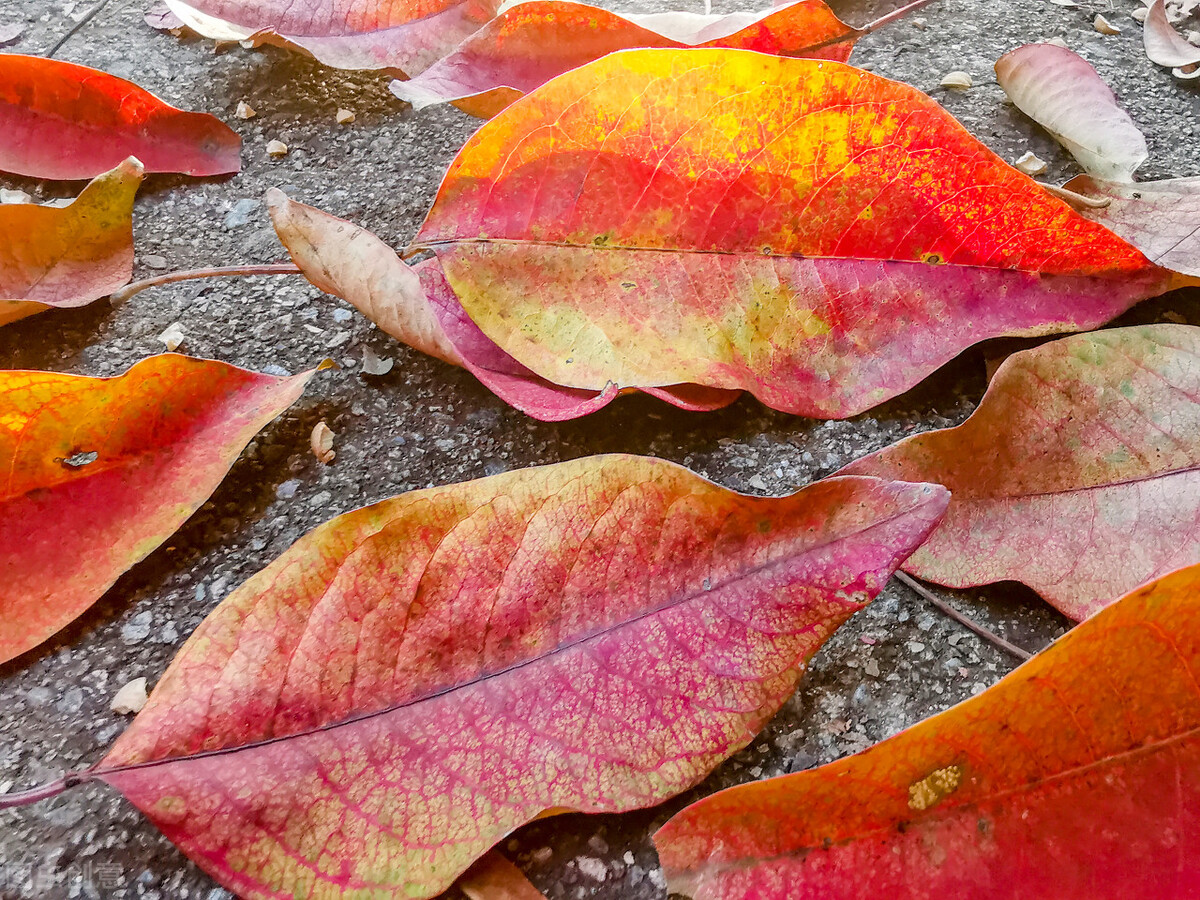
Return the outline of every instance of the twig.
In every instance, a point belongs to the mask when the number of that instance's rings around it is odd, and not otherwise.
[[[88,779],[85,773],[77,773],[64,776],[52,782],[24,791],[0,795],[0,809],[12,808],[32,804],[55,796],[70,788],[82,783]]]
[[[269,275],[291,275],[300,274],[301,270],[291,262],[272,264],[206,268],[176,271],[131,283],[110,295],[110,303],[121,304],[140,291],[150,288],[186,280],[213,277]]]
[[[95,6],[81,19],[44,54],[45,58],[53,58],[58,51],[62,48],[69,39],[77,33],[97,16],[100,11],[106,6],[109,0],[98,0]]]
[[[1011,643],[960,613],[935,595],[918,582],[902,571],[898,571],[894,574],[899,580],[940,611],[981,637],[1018,659],[1027,660],[1031,658],[1032,654]]]
[[[915,0],[915,1],[895,10],[864,26],[859,30],[864,34],[871,33],[919,8],[929,4],[932,0]]]
[[[1037,182],[1039,186],[1052,195],[1066,202],[1077,210],[1088,209],[1099,209],[1108,207],[1113,200],[1107,197],[1095,198],[1080,194],[1065,188],[1047,183]]]

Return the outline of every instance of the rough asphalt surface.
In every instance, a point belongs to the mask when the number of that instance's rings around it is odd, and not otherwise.
[[[344,368],[318,377],[297,405],[260,433],[207,504],[169,541],[119,581],[93,609],[47,644],[0,668],[0,792],[23,789],[95,762],[128,722],[108,709],[118,688],[139,675],[154,683],[195,626],[228,592],[330,516],[401,492],[594,453],[622,451],[670,458],[736,490],[767,494],[788,492],[906,434],[961,422],[984,390],[984,358],[1013,350],[1015,341],[973,348],[908,395],[850,421],[822,423],[769,411],[748,397],[718,414],[688,414],[641,395],[624,398],[597,414],[568,424],[540,424],[505,406],[467,374],[401,347],[341,302],[292,277],[197,281],[143,293],[118,309],[103,301],[81,310],[46,313],[0,330],[0,366],[112,376],[162,348],[156,336],[177,320],[187,335],[181,351],[261,370],[272,365],[296,372],[332,355]],[[214,51],[211,42],[154,32],[141,19],[151,0],[114,0],[57,55],[132,79],[175,105],[217,114],[244,136],[243,173],[227,180],[150,176],[135,207],[137,278],[179,268],[283,260],[260,200],[270,186],[369,228],[399,248],[415,233],[447,165],[479,122],[450,107],[416,113],[390,95],[382,75],[338,72],[278,49]],[[986,688],[1013,667],[1013,660],[973,636],[894,581],[874,604],[843,627],[814,660],[806,682],[756,742],[721,767],[696,790],[656,809],[620,816],[562,816],[522,829],[501,847],[551,899],[587,897],[647,900],[666,896],[649,835],[687,801],[732,784],[822,764],[866,746]],[[931,7],[859,42],[853,62],[928,91],[981,139],[1010,161],[1029,148],[1052,164],[1045,178],[1059,183],[1077,171],[1068,157],[1006,101],[991,71],[997,56],[1021,43],[1060,36],[1095,65],[1147,136],[1152,155],[1139,174],[1145,179],[1200,174],[1196,145],[1197,93],[1143,58],[1136,0],[1081,0],[1078,9],[1037,1],[938,0]],[[75,789],[47,803],[0,813],[0,898],[11,898],[229,898],[112,790],[97,785]],[[953,603],[1022,647],[1040,649],[1070,624],[1022,587],[1003,585],[953,595]],[[6,52],[41,54],[92,7],[86,1],[4,0],[0,25],[22,24],[23,34]],[[1178,293],[1140,306],[1122,322],[1200,321],[1199,293]],[[864,24],[893,8],[886,0],[833,0],[834,9],[849,23]],[[335,463],[321,466],[308,449],[309,431],[323,418],[337,435]],[[24,190],[41,200],[73,195],[79,186],[0,177],[0,186]],[[360,375],[366,348],[396,363],[385,377]],[[948,70],[967,70],[976,86],[962,93],[937,87]],[[1104,13],[1124,33],[1105,37],[1091,27],[1095,14]],[[264,150],[271,138],[288,143],[291,155],[275,161]],[[245,122],[232,115],[242,99],[259,115]],[[351,126],[334,122],[339,106],[357,113]]]

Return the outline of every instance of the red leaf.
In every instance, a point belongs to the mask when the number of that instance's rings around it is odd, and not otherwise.
[[[847,60],[856,38],[868,32],[843,24],[821,0],[804,0],[756,14],[734,13],[723,16],[701,17],[682,13],[626,18],[603,9],[567,0],[535,0],[514,5],[467,39],[450,54],[410,81],[392,81],[392,93],[419,108],[450,101],[476,116],[491,117],[520,97],[559,75],[618,50],[634,48],[732,47],[789,56]],[[671,34],[666,25],[695,25],[694,19],[702,19],[705,27],[693,34]],[[673,14],[680,22],[662,21]]]
[[[1200,346],[1200,327],[1156,325],[1073,336],[1012,355],[999,367],[977,411],[961,426],[914,436],[847,466],[842,473],[939,482],[954,493],[944,522],[905,564],[907,570],[923,578],[958,588],[1009,579],[1026,583],[1068,616],[1080,620],[1135,586],[1200,559]]]
[[[0,143],[0,170],[36,178],[68,180],[92,178],[113,168],[130,156],[136,156],[148,172],[176,172],[199,177],[239,172],[240,137],[211,115],[178,110],[132,83],[89,67],[54,60],[15,54],[0,54],[0,128],[8,137]]]
[[[257,40],[301,48],[327,66],[345,69],[397,68],[412,76],[442,57],[494,16],[500,0],[186,0],[166,0],[168,7],[191,29],[209,38],[226,41]]]
[[[668,822],[654,837],[671,889],[701,900],[848,900],[852,898],[999,900],[1098,900],[1192,900],[1200,891],[1200,691],[1196,683],[1200,667],[1200,568],[1192,567],[1136,591],[1072,631],[984,693],[859,754],[816,769],[726,790],[693,804]]]
[[[616,811],[648,806],[687,788],[748,741],[792,692],[810,656],[836,627],[871,598],[942,513],[947,497],[940,487],[833,478],[777,500],[738,496],[670,463],[638,457],[596,457],[411,493],[338,517],[310,533],[227,598],[199,627],[163,677],[143,711],[98,767],[87,773],[118,788],[206,871],[243,898],[344,895],[428,897],[440,892],[505,834],[548,811]]]
[[[140,362],[122,376],[106,379],[32,371],[0,371],[0,454],[6,461],[6,479],[0,499],[0,663],[10,659],[44,641],[91,606],[121,574],[160,545],[209,497],[243,448],[262,427],[294,402],[313,373],[284,378],[256,374],[218,362],[163,354]]]
[[[110,294],[128,282],[132,274],[133,260],[132,210],[135,196],[144,174],[139,162],[131,158],[91,182],[75,200],[65,207],[40,206],[30,203],[0,205],[0,326],[51,308],[80,307]]]
[[[619,52],[555,79],[484,124],[453,162],[414,246],[434,250],[466,313],[498,346],[550,383],[591,390],[687,383],[750,391],[771,407],[808,416],[851,416],[907,389],[974,342],[999,335],[1036,335],[1096,326],[1139,300],[1188,281],[1156,267],[1114,234],[1082,217],[990,152],[929,98],[909,87],[833,62],[781,58],[735,50],[638,50]]]

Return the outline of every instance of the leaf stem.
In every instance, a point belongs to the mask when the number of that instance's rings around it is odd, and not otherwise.
[[[0,809],[5,809],[28,805],[56,796],[70,788],[83,783],[89,779],[87,773],[70,773],[49,783],[24,791],[0,795]]]
[[[902,571],[897,570],[894,575],[904,584],[944,614],[1011,655],[1023,661],[1031,658],[1032,654],[1002,638],[959,612],[939,598],[917,581]]]
[[[1035,182],[1048,193],[1064,201],[1077,210],[1107,208],[1113,200],[1107,197],[1099,198],[1090,197],[1070,190],[1066,188],[1043,182]]]
[[[864,26],[859,30],[864,34],[869,34],[917,9],[927,5],[934,0],[915,0],[915,1],[895,10]]]
[[[109,298],[111,303],[118,304],[125,302],[134,295],[145,289],[187,280],[212,277],[270,275],[291,275],[300,274],[301,270],[291,262],[272,264],[206,268],[176,271],[131,283],[111,294]]]
[[[96,17],[101,10],[105,7],[109,0],[98,0],[94,7],[82,18],[48,50],[45,52],[44,57],[48,59],[53,58],[58,51],[62,48],[69,39],[77,33]]]

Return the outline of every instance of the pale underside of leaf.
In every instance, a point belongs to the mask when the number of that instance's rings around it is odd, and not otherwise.
[[[843,472],[941,482],[954,493],[943,523],[904,565],[913,574],[948,586],[965,587],[1010,579],[1026,583],[1068,616],[1080,620],[1140,584],[1200,560],[1200,393],[1200,328],[1157,324],[1071,337],[1011,356],[997,372],[978,410],[962,426],[913,437],[844,468]]]
[[[838,479],[774,501],[739,497],[665,462],[604,456],[404,496],[332,520],[238,590],[197,630],[128,732],[94,773],[120,789],[197,862],[243,897],[274,897],[337,890],[345,897],[436,894],[508,831],[550,809],[613,811],[652,804],[689,786],[750,738],[795,686],[807,659],[832,629],[872,596],[945,507],[940,488]]]
[[[1195,826],[1200,798],[1200,634],[1193,603],[1200,577],[1194,567],[1134,593],[1074,630],[984,693],[859,754],[818,769],[731,789],[700,801],[673,819],[654,837],[672,889],[701,900],[745,900],[962,897],[1010,900],[1044,897],[1072,900],[1119,896],[1125,900],[1186,900],[1200,886],[1200,833]]]
[[[1145,50],[1150,60],[1156,64],[1172,68],[1190,66],[1200,62],[1200,49],[1183,38],[1167,19],[1165,0],[1153,0],[1144,23],[1143,40]]]
[[[1149,155],[1145,138],[1127,114],[1119,107],[1113,94],[1091,65],[1069,49],[1046,43],[1025,45],[1004,55],[995,65],[999,83],[1014,104],[1064,145],[1088,173],[1107,180],[1131,182],[1133,173]]]
[[[499,0],[313,0],[165,0],[171,11],[189,27],[203,36],[222,41],[260,40],[298,47],[328,66],[346,69],[398,68],[409,75],[417,74],[452,50],[460,42],[493,17]]]
[[[1200,177],[1189,177],[1131,184],[1099,180],[1087,175],[1080,175],[1068,182],[1066,188],[1086,196],[1101,197],[1111,201],[1105,205],[1081,210],[1081,214],[1108,227],[1134,245],[1156,264],[1188,276],[1200,277]]]

